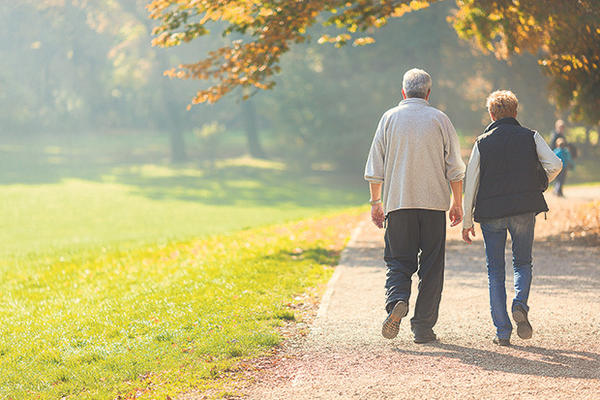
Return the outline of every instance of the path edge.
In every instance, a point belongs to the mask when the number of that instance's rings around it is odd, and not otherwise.
[[[358,223],[356,227],[352,231],[349,240],[342,252],[338,263],[332,276],[328,282],[320,303],[315,320],[312,325],[314,327],[316,321],[321,319],[326,316],[333,293],[335,289],[335,285],[342,273],[350,252],[354,246],[364,227],[364,224],[368,222],[363,220]]]

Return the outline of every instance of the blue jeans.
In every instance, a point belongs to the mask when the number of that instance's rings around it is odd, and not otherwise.
[[[490,304],[492,319],[497,331],[497,337],[504,339],[509,339],[512,331],[512,326],[507,312],[505,282],[505,250],[507,231],[511,234],[512,242],[515,296],[512,303],[513,308],[517,305],[521,305],[526,312],[530,309],[527,305],[532,276],[532,248],[534,237],[535,213],[527,213],[514,216],[480,221],[484,240],[489,283]]]

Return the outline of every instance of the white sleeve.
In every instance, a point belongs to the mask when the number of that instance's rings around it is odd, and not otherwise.
[[[536,150],[539,160],[547,174],[549,182],[553,181],[562,169],[562,162],[558,156],[552,151],[541,135],[537,131],[534,134],[534,139],[536,147]]]
[[[463,200],[463,210],[464,214],[463,223],[463,229],[470,229],[473,225],[473,211],[476,197],[478,192],[480,180],[480,155],[477,144],[475,143],[469,160],[466,173],[465,190]]]

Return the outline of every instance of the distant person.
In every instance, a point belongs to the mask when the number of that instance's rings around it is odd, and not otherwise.
[[[555,129],[553,130],[550,142],[550,147],[553,151],[557,146],[557,143],[556,143],[558,139],[562,139],[566,141],[566,138],[564,134],[565,125],[563,120],[562,119],[558,119],[555,123]]]
[[[480,223],[485,246],[489,284],[490,306],[493,323],[496,329],[496,335],[493,342],[502,346],[508,346],[513,328],[507,312],[505,282],[505,247],[508,230],[512,239],[515,296],[512,302],[512,316],[517,325],[517,335],[524,340],[532,337],[532,328],[528,318],[528,300],[532,276],[532,248],[534,237],[535,215],[548,210],[543,194],[548,182],[554,179],[562,169],[562,163],[538,133],[521,126],[516,119],[518,103],[517,97],[510,91],[502,90],[491,93],[487,100],[487,107],[492,122],[478,138],[473,148],[467,169],[464,199],[464,219],[462,235],[464,240],[470,244],[475,233],[472,219]]]
[[[555,128],[552,134],[550,145],[551,149],[554,150],[559,147],[557,143],[560,139],[564,140],[565,144],[569,151],[572,160],[577,158],[578,154],[577,148],[574,143],[567,142],[565,134],[565,125],[563,120],[560,119],[555,122]]]
[[[412,275],[417,271],[419,278],[419,290],[411,326],[415,343],[425,343],[437,340],[433,328],[437,321],[444,274],[445,255],[446,211],[450,209],[449,217],[453,227],[462,221],[462,182],[466,168],[460,156],[459,140],[452,124],[446,114],[428,104],[432,82],[430,75],[421,69],[411,69],[404,74],[402,88],[403,100],[395,107],[384,113],[376,130],[365,169],[365,179],[369,181],[371,198],[371,218],[377,227],[382,228],[386,222],[384,259],[387,267],[386,292],[386,310],[388,314],[382,326],[382,335],[389,340],[397,336],[401,319],[407,315],[411,286]],[[450,196],[452,190],[453,201],[450,207]]]
[[[554,152],[558,158],[562,161],[562,170],[558,175],[554,187],[554,194],[560,197],[564,197],[563,190],[565,183],[567,175],[567,169],[574,169],[574,163],[569,149],[565,140],[560,137],[556,142],[557,146]]]

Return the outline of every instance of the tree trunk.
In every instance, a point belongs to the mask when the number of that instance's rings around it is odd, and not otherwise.
[[[588,148],[589,150],[590,142],[590,137],[591,129],[588,125],[585,128],[585,136],[583,145],[581,147],[581,156],[586,157],[589,153]]]
[[[585,140],[585,144],[586,146],[590,146],[591,143],[590,138],[591,131],[591,127],[587,126],[586,127]]]
[[[170,122],[167,128],[169,133],[171,156],[171,161],[174,163],[179,163],[187,161],[186,145],[185,138],[183,133],[185,124],[183,122],[184,117],[181,111],[175,103],[171,102],[166,108],[168,115],[164,120]],[[163,81],[163,89],[165,94],[167,89],[164,87],[167,83]]]
[[[248,150],[251,156],[257,158],[266,158],[266,154],[262,147],[258,133],[256,121],[256,110],[252,100],[245,100],[241,104],[247,141]]]
[[[183,127],[181,111],[176,104],[168,102],[160,108],[165,110],[165,115],[162,119],[163,121],[162,128],[169,132],[169,136],[171,159],[172,163],[178,163],[187,161],[186,147],[185,140],[183,133]],[[167,54],[162,48],[163,52],[159,50],[155,53],[156,57],[156,75],[162,77],[160,86],[161,94],[160,99],[166,99],[165,93],[169,93],[172,89],[169,82],[169,78],[162,76],[163,72],[169,68],[169,63]],[[132,1],[128,2],[127,1],[119,3],[123,10],[136,16],[138,21],[141,21],[144,25],[148,34],[152,33],[153,23],[147,17],[145,8],[138,2]]]
[[[178,124],[174,125],[176,126],[171,127],[170,134],[170,139],[171,161],[174,163],[179,163],[187,161],[187,157],[184,137],[181,128],[180,130]]]

